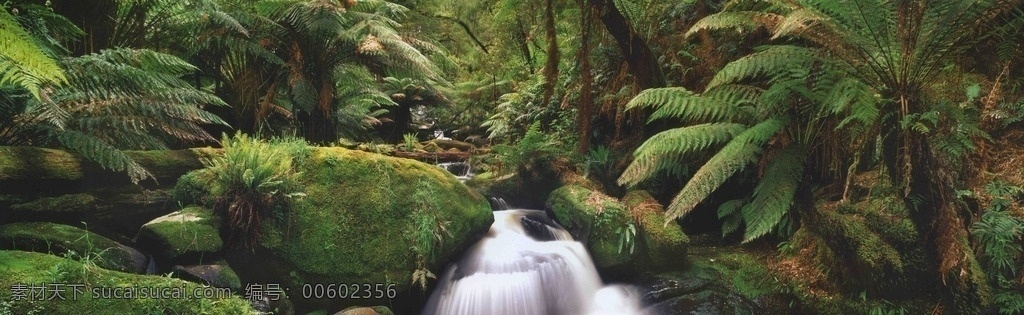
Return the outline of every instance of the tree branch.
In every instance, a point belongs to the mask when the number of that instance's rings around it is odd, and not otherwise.
[[[472,31],[468,24],[461,20],[457,18],[443,15],[439,14],[434,14],[433,16],[441,19],[450,21],[462,27],[467,34],[480,49],[487,54],[490,54],[487,48],[478,38]]]

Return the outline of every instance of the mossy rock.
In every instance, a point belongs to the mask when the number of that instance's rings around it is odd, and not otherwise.
[[[875,198],[855,203],[823,203],[818,205],[815,215],[807,217],[805,226],[792,237],[791,242],[797,249],[812,248],[816,265],[821,265],[829,278],[838,283],[849,293],[867,291],[879,296],[892,298],[917,295],[920,288],[930,286],[934,278],[916,230],[902,201],[892,196],[884,198]],[[871,277],[859,276],[865,274],[876,275]]]
[[[181,279],[211,286],[221,288],[228,288],[237,292],[242,288],[240,279],[233,269],[225,263],[221,262],[220,263],[199,265],[183,266],[177,265],[172,268],[172,275]]]
[[[627,211],[626,206],[617,200],[600,192],[579,186],[569,185],[556,189],[551,193],[547,202],[548,208],[552,210],[557,220],[578,240],[584,242],[594,261],[597,266],[603,268],[619,267],[631,262],[632,256],[627,246],[620,246],[622,235],[633,222]]]
[[[209,198],[210,192],[210,187],[212,179],[210,172],[205,169],[200,169],[186,173],[179,178],[172,192],[172,201],[178,204],[187,205],[202,205],[208,207],[213,207],[213,198]]]
[[[143,225],[139,232],[138,243],[154,250],[162,257],[177,263],[195,263],[215,256],[222,248],[224,244],[219,231],[220,221],[210,210],[197,206],[192,206],[157,218]]]
[[[257,314],[247,301],[234,295],[210,298],[195,298],[193,292],[205,293],[203,286],[177,279],[158,276],[138,275],[105,270],[85,265],[77,261],[45,254],[17,251],[0,251],[0,286],[8,289],[0,290],[0,311],[16,314],[208,314],[216,315]],[[62,285],[64,299],[56,298],[51,300],[25,299],[15,300],[11,297],[15,292],[11,288],[45,283]],[[183,291],[185,295],[173,295],[169,298],[105,298],[104,295],[112,295],[115,288],[137,288],[139,295],[144,291],[163,290],[169,294],[179,294]],[[43,298],[56,297],[51,291],[47,291]]]
[[[227,260],[246,281],[281,283],[293,292],[301,292],[303,284],[331,284],[348,283],[393,284],[398,293],[411,289],[414,272],[421,267],[439,275],[445,263],[456,258],[488,230],[493,218],[488,202],[480,195],[470,190],[455,177],[435,166],[411,160],[340,148],[312,148],[310,156],[295,166],[303,174],[297,178],[305,196],[291,199],[289,209],[278,219],[264,221],[258,247],[253,250],[235,250]],[[373,300],[309,299],[295,298],[296,310],[330,309]]]
[[[665,224],[664,209],[648,192],[642,191],[630,191],[622,198],[622,202],[626,205],[631,215],[636,221],[637,230],[648,258],[646,263],[652,268],[662,268],[685,264],[687,247],[689,239],[680,226],[673,220]]]
[[[99,267],[113,270],[136,273],[144,273],[147,265],[147,258],[137,250],[120,244],[103,236],[73,226],[44,222],[23,222],[0,226],[0,249],[10,249],[62,255],[72,252],[71,257],[88,257],[94,260]]]
[[[334,314],[335,315],[394,315],[394,313],[388,308],[384,306],[375,306],[373,307],[353,307],[347,308]]]

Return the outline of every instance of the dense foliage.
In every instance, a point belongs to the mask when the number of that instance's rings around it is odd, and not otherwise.
[[[209,161],[204,181],[218,198],[210,203],[225,217],[237,239],[256,240],[261,220],[278,214],[288,195],[297,191],[290,159],[298,154],[274,149],[258,139],[295,138],[297,151],[309,144],[363,147],[379,153],[437,156],[451,149],[419,141],[433,137],[470,142],[454,153],[473,155],[474,169],[505,181],[492,186],[547,194],[551,185],[580,184],[614,197],[644,189],[665,206],[664,224],[679,223],[752,248],[775,242],[786,252],[816,252],[810,266],[833,269],[836,261],[854,266],[847,270],[823,270],[822,275],[843,275],[859,267],[898,266],[896,287],[912,280],[904,260],[922,263],[946,312],[979,313],[992,306],[1007,314],[1024,311],[1024,231],[1020,188],[1024,179],[1013,157],[1019,155],[1024,106],[1024,4],[1019,0],[949,0],[945,1],[821,0],[581,0],[415,1],[353,0],[72,0],[20,1],[0,4],[0,145],[65,148],[110,170],[126,173],[136,183],[153,176],[123,151],[222,145],[224,155]],[[413,208],[419,230],[412,248],[419,254],[441,245],[447,222]],[[906,214],[850,211],[881,200],[896,201]],[[425,287],[433,274],[421,266],[435,258],[420,255],[415,280]],[[619,230],[619,252],[632,248],[636,228]],[[837,286],[876,288],[852,280]],[[884,222],[909,222],[902,231]],[[218,143],[213,135],[237,134]]]

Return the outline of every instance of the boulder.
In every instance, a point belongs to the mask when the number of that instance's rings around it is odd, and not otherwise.
[[[192,206],[157,218],[143,225],[138,234],[137,243],[141,246],[152,249],[158,256],[176,263],[195,263],[205,259],[209,261],[220,252],[224,244],[219,232],[220,220],[208,209],[197,206]]]
[[[388,308],[384,306],[376,306],[374,307],[353,307],[347,308],[334,314],[335,315],[393,315],[394,313]]]
[[[99,267],[107,269],[133,273],[145,273],[148,261],[145,255],[134,249],[120,244],[105,237],[86,230],[71,226],[45,222],[23,222],[0,226],[0,249],[9,249],[47,253],[91,260]]]
[[[665,224],[664,209],[647,191],[630,191],[622,199],[636,223],[638,238],[647,257],[645,262],[649,267],[658,268],[664,268],[685,264],[687,246],[689,239],[680,226],[673,220]]]
[[[0,300],[4,301],[0,306],[4,311],[14,314],[212,314],[216,315],[257,314],[247,301],[226,292],[177,279],[160,276],[139,275],[103,270],[78,261],[45,254],[17,251],[0,251],[0,288]],[[40,284],[47,284],[42,296],[23,296]],[[166,298],[149,298],[151,292],[163,293]],[[131,291],[114,288],[137,288]],[[20,299],[15,299],[14,294],[19,294]]]
[[[172,268],[172,272],[173,276],[181,279],[211,286],[221,288],[229,288],[237,293],[241,288],[241,282],[238,276],[231,267],[225,263],[221,262],[215,264],[195,265],[187,266],[177,265]]]
[[[367,303],[383,303],[388,299],[303,299],[300,295],[304,285],[373,284],[389,285],[400,295],[412,288],[414,275],[439,274],[446,263],[455,259],[487,231],[493,219],[487,199],[470,190],[455,177],[435,166],[411,160],[340,148],[311,148],[306,156],[295,160],[295,167],[303,174],[297,178],[304,196],[290,199],[288,208],[262,224],[262,234],[255,248],[241,248],[229,251],[225,257],[245,282],[278,283],[300,298],[292,299],[299,313],[320,309],[333,309]],[[419,277],[423,282],[430,277]]]
[[[626,206],[617,200],[598,191],[575,185],[568,185],[557,189],[552,192],[547,202],[548,208],[552,210],[556,218],[573,236],[577,240],[585,244],[597,267],[602,268],[621,267],[631,262],[636,242],[636,236],[631,230],[636,232],[634,222],[628,214]]]

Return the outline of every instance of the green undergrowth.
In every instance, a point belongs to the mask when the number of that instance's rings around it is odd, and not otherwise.
[[[104,298],[102,291],[126,287],[147,288],[172,288],[192,292],[204,286],[172,278],[158,276],[136,275],[106,270],[74,260],[44,254],[16,251],[0,251],[0,286],[6,289],[0,291],[0,314],[212,314],[258,314],[245,300],[236,296],[228,296],[224,298]],[[18,300],[11,299],[15,287],[48,284],[63,284],[63,300],[57,298],[50,300],[24,299]],[[80,285],[82,293],[73,298],[74,288],[69,285]],[[51,291],[47,291],[45,297],[55,297]],[[54,289],[59,286],[54,286],[48,289]]]

